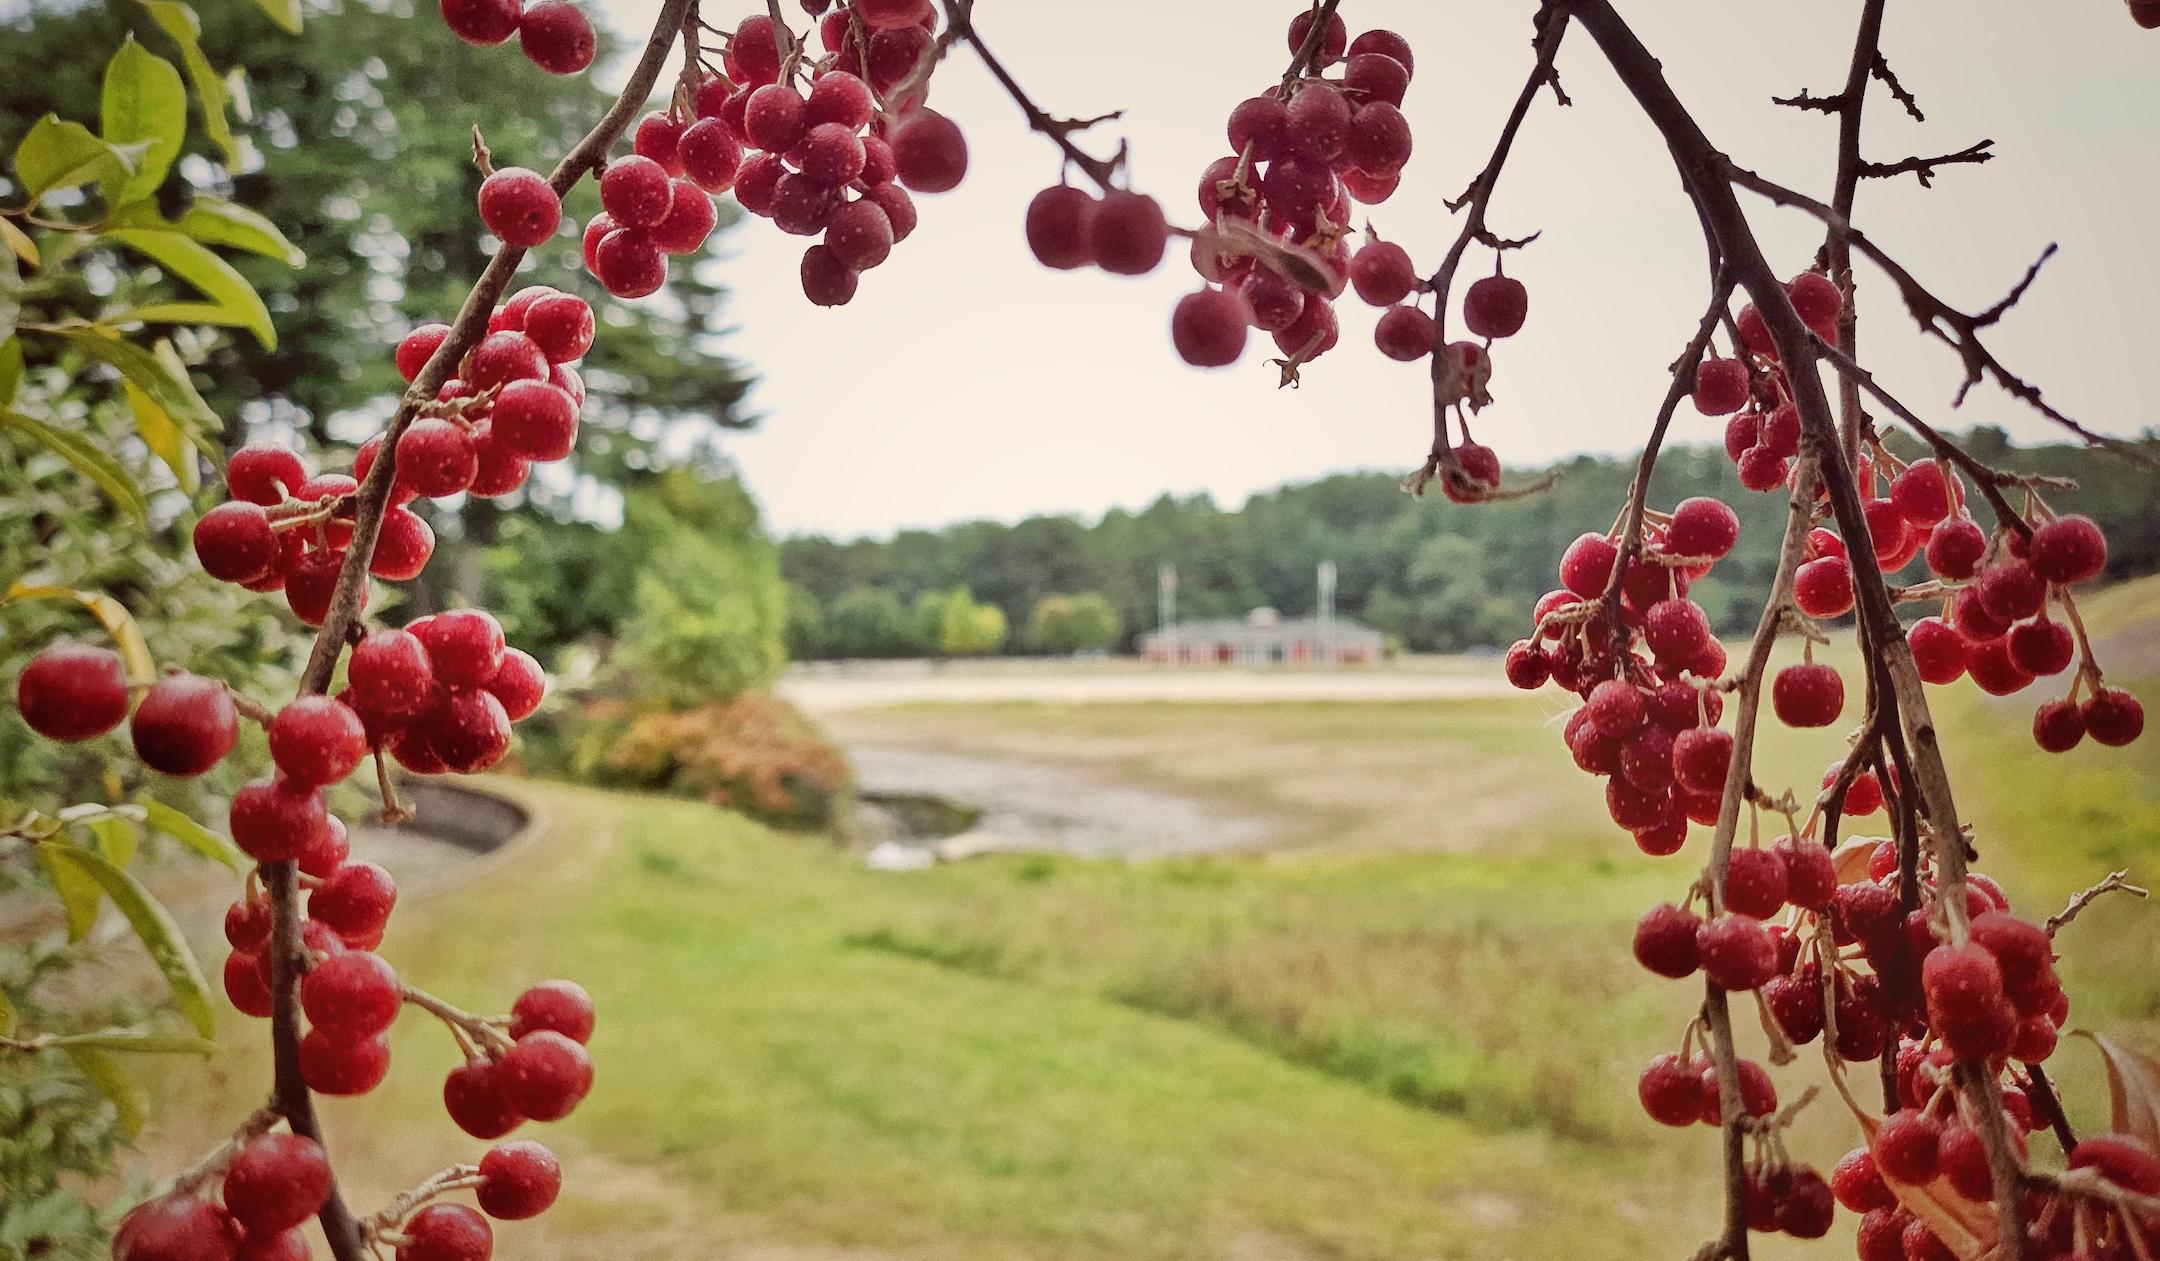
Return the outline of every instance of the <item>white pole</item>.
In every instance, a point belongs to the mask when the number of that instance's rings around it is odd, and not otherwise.
[[[1332,559],[1319,562],[1317,575],[1318,593],[1318,625],[1321,647],[1321,659],[1324,664],[1331,666],[1336,665],[1335,634],[1335,595],[1337,568]]]
[[[1158,567],[1158,609],[1159,627],[1167,663],[1174,666],[1179,663],[1179,651],[1176,617],[1177,574],[1174,565],[1166,563]]]

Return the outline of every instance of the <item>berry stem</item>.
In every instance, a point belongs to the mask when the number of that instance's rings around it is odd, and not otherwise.
[[[463,1010],[410,984],[405,984],[402,989],[403,1001],[430,1013],[461,1034],[493,1051],[506,1051],[512,1044],[511,1039],[496,1022]]]

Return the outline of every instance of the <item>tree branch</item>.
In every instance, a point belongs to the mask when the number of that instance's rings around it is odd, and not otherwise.
[[[1964,164],[1984,164],[1997,156],[1991,151],[1992,139],[1984,139],[1956,152],[1929,157],[1912,156],[1891,163],[1861,162],[1859,175],[1864,178],[1889,179],[1905,173],[1913,173],[1923,187],[1931,187],[1938,166]]]

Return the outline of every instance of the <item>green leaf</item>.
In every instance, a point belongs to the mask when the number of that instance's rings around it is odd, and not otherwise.
[[[40,265],[39,251],[30,237],[18,227],[4,218],[0,218],[0,241],[7,245],[11,254],[31,266]]]
[[[183,1035],[167,1035],[124,1030],[110,1030],[81,1034],[49,1036],[43,1039],[45,1045],[56,1049],[87,1048],[92,1050],[128,1053],[182,1053],[208,1056],[218,1053],[218,1044],[206,1039]]]
[[[6,339],[0,339],[0,407],[12,402],[25,369],[23,352],[20,340],[10,331]]]
[[[145,1117],[145,1103],[140,1089],[107,1051],[91,1046],[70,1046],[61,1048],[77,1070],[115,1106],[122,1132],[131,1139],[141,1132]]]
[[[135,173],[138,164],[126,150],[96,136],[80,124],[60,119],[49,113],[32,125],[19,143],[14,156],[16,176],[32,205],[50,191],[75,187],[97,178],[127,178]]]
[[[82,436],[58,429],[13,410],[0,409],[0,429],[14,429],[51,450],[93,482],[140,524],[147,524],[147,500],[128,472],[107,451]]]
[[[130,228],[105,231],[102,236],[133,248],[157,262],[177,276],[187,281],[216,303],[244,316],[242,326],[254,333],[266,349],[276,349],[276,333],[262,299],[240,273],[205,246],[176,231]]]
[[[214,1034],[215,1024],[207,983],[180,930],[169,913],[133,877],[95,852],[72,844],[49,841],[37,846],[42,858],[47,851],[57,852],[61,861],[75,865],[97,882],[130,924],[170,986],[176,1004],[200,1034],[207,1038]]]
[[[88,822],[84,825],[92,834],[97,843],[99,852],[116,867],[124,869],[132,864],[137,851],[138,837],[134,825],[125,818],[114,816]]]
[[[123,326],[136,323],[153,324],[243,326],[249,317],[245,314],[215,304],[202,302],[169,302],[148,304],[115,312],[102,317],[96,322],[110,326]]]
[[[156,677],[156,666],[140,628],[124,605],[107,595],[54,585],[36,585],[17,581],[0,595],[0,605],[20,599],[72,599],[88,610],[107,632],[124,662],[130,679],[139,682],[150,682]],[[70,809],[60,813],[64,821],[75,821],[81,818]],[[130,807],[115,808],[92,806],[93,810],[130,811]]]
[[[186,130],[186,93],[179,73],[169,62],[144,49],[130,34],[108,63],[101,92],[101,130],[103,138],[114,145],[148,144],[132,175],[108,183],[105,199],[110,206],[121,206],[155,193],[181,148]]]
[[[251,209],[212,197],[197,197],[176,220],[166,221],[150,203],[136,203],[118,210],[108,222],[112,228],[147,228],[175,231],[207,245],[221,245],[241,249],[297,267],[304,264],[307,258],[271,221]]]
[[[157,402],[131,382],[123,380],[123,389],[138,434],[149,448],[174,474],[181,489],[191,495],[200,487],[200,472],[195,450],[186,434]]]
[[[211,831],[172,806],[153,798],[143,797],[137,800],[146,812],[146,824],[155,831],[171,837],[197,853],[222,863],[234,871],[242,871],[247,861],[234,844],[221,835]]]
[[[199,46],[200,22],[193,8],[177,0],[139,0],[150,17],[179,47],[183,65],[200,103],[205,130],[224,155],[228,168],[241,166],[245,150],[232,132],[227,116],[228,92],[226,84],[209,62]]]
[[[190,429],[218,429],[217,417],[202,400],[176,357],[165,353],[152,353],[122,338],[111,329],[93,327],[64,329],[58,334],[80,350],[112,366],[160,404],[177,422]]]
[[[35,852],[64,908],[69,942],[80,942],[94,927],[102,900],[101,886],[84,872],[64,861],[59,852],[62,845],[49,841],[35,846]]]
[[[298,35],[302,29],[302,11],[300,0],[257,0],[257,4],[278,26],[289,34]]]

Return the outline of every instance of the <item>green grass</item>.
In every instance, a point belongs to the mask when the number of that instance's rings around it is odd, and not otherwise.
[[[1647,980],[1628,957],[1628,930],[1643,905],[1681,893],[1702,850],[1646,861],[1602,819],[1596,784],[1567,764],[1546,701],[1397,704],[1006,706],[915,710],[848,719],[853,732],[1067,761],[1284,818],[1294,850],[1133,866],[1016,855],[904,874],[867,872],[845,853],[694,804],[519,783],[550,823],[545,835],[466,886],[401,908],[385,954],[418,982],[472,1007],[502,1006],[522,978],[575,975],[600,995],[599,1088],[573,1119],[536,1135],[565,1147],[571,1182],[558,1212],[502,1233],[519,1256],[678,1257],[724,1242],[751,1256],[958,1259],[1559,1257],[1668,1255],[1690,1251],[1711,1228],[1715,1143],[1647,1125],[1631,1098],[1638,1065],[1676,1042],[1695,990]],[[1933,693],[1960,800],[1985,860],[2035,918],[2117,865],[2149,876],[2160,823],[2160,740],[2048,758],[2029,745],[2030,696],[1994,702],[1963,686]],[[443,1032],[412,1016],[400,1023],[392,1085],[330,1113],[370,1203],[471,1148],[442,1121],[433,1090],[453,1056]],[[2122,897],[2100,903],[2061,938],[2077,1021],[2160,1045],[2160,920],[2150,906]],[[2142,584],[2092,602],[2112,678],[2160,677],[2139,638],[2157,591]],[[1762,779],[1807,789],[1840,748],[1835,734],[1775,732],[1766,740]],[[1854,1140],[1850,1119],[1827,1097],[1805,1115],[1795,1152],[1825,1167]],[[2106,1113],[2090,1049],[2069,1041],[2054,1063],[2088,1129]],[[209,1095],[222,1124],[257,1098],[260,1061],[242,1057]],[[1813,1054],[1776,1075],[1789,1096],[1822,1076]]]

